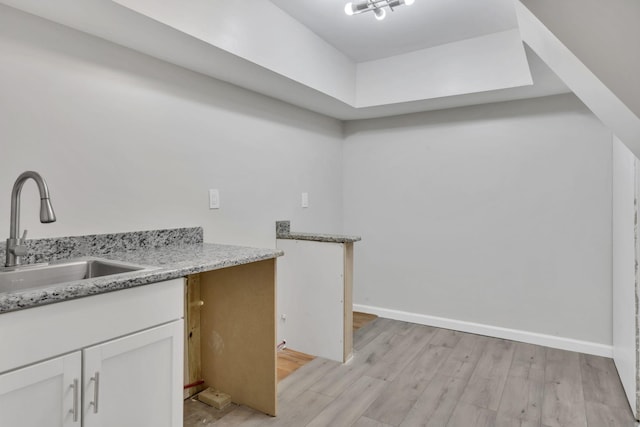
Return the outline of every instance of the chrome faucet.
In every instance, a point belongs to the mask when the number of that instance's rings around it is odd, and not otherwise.
[[[31,171],[26,171],[21,174],[15,182],[12,190],[11,199],[10,234],[6,242],[6,267],[13,267],[21,264],[21,257],[27,255],[27,248],[25,244],[27,232],[25,229],[22,237],[18,238],[19,232],[20,198],[23,185],[30,178],[36,182],[39,191],[41,204],[40,209],[40,222],[45,223],[55,222],[56,218],[50,200],[48,187],[45,181],[37,172]]]

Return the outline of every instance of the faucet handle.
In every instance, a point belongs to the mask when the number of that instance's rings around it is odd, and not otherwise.
[[[26,247],[25,242],[27,235],[27,230],[25,229],[21,238],[16,240],[15,242],[12,246],[8,248],[16,257],[20,257],[25,256],[28,254],[27,245]]]
[[[25,256],[28,254],[28,250],[26,246],[24,245],[17,245],[11,249],[11,251],[16,257],[20,257]]]

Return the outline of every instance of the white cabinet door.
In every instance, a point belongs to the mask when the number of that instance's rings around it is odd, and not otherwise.
[[[80,394],[81,364],[81,353],[80,351],[0,375],[0,426],[23,427],[67,427],[80,426],[81,398]]]
[[[83,387],[84,391],[83,410],[83,427],[182,427],[182,390],[183,360],[182,346],[183,332],[183,320],[174,322],[85,349],[83,364]]]

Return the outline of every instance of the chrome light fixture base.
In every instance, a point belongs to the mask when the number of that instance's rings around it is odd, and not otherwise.
[[[361,1],[350,2],[345,5],[345,13],[350,16],[366,12],[373,11],[376,19],[379,20],[383,20],[386,15],[386,11],[383,7],[388,7],[392,12],[395,7],[405,4],[406,5],[410,5],[414,3],[414,0],[359,0]]]

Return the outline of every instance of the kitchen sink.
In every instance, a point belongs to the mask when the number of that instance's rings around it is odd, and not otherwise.
[[[14,292],[74,281],[144,270],[146,267],[115,261],[94,258],[61,262],[26,265],[16,267],[0,269],[0,293]]]

